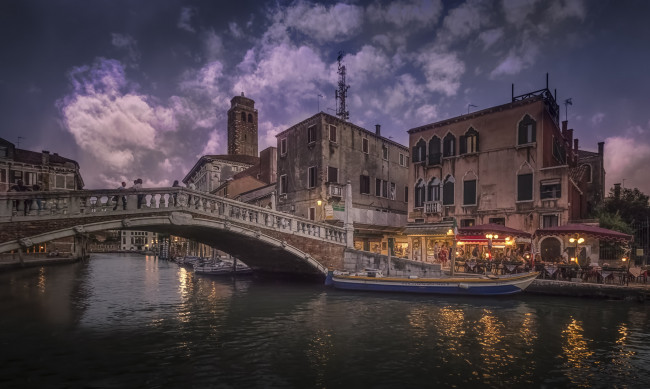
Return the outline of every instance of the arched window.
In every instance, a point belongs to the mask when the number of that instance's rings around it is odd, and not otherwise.
[[[241,112],[241,121],[246,122],[246,114],[243,112]]]
[[[441,164],[441,158],[442,154],[440,144],[441,146],[440,138],[434,136],[429,142],[429,146],[428,165],[437,165]]]
[[[440,181],[438,178],[434,177],[429,181],[428,185],[427,196],[427,201],[440,201]]]
[[[455,140],[456,140],[454,135],[450,133],[448,133],[445,137],[443,141],[443,157],[450,157],[456,155],[455,148]]]
[[[423,205],[425,197],[425,185],[423,180],[419,179],[415,187],[415,199],[414,208],[418,208],[423,207]]]
[[[523,145],[536,142],[536,122],[528,114],[519,122],[518,129],[518,145]]]
[[[443,186],[443,205],[453,205],[454,203],[454,191],[455,181],[453,177],[453,176],[448,175],[445,179]]]
[[[583,166],[582,164],[584,171],[584,180],[589,183],[591,183],[593,179],[592,174],[592,168],[590,164],[584,164]]]
[[[459,153],[460,155],[468,153],[475,153],[479,151],[478,146],[478,132],[474,128],[470,128],[464,135],[460,137],[459,144]]]
[[[248,114],[248,122],[252,123],[253,121],[253,116],[252,114]]]
[[[426,149],[426,142],[422,139],[420,139],[413,148],[413,152],[412,157],[413,162],[420,162],[425,161]]]

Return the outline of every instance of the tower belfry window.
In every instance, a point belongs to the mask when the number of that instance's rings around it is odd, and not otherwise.
[[[241,114],[241,121],[246,122],[246,115],[243,111]]]

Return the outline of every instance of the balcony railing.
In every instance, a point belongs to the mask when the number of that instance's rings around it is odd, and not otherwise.
[[[426,214],[442,213],[442,205],[440,201],[432,201],[430,202],[425,202],[424,205],[424,209]]]

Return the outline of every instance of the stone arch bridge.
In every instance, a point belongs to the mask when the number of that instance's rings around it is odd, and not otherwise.
[[[86,253],[88,233],[111,229],[129,229],[171,234],[201,242],[231,254],[255,269],[270,272],[320,276],[326,273],[328,267],[342,268],[345,249],[352,246],[352,230],[351,223],[342,228],[271,210],[184,188],[150,188],[137,190],[87,190],[67,192],[11,192],[0,195],[0,253],[16,251],[20,254],[33,245],[71,236],[75,239],[75,255],[79,257]],[[126,207],[122,207],[122,197],[126,198]],[[37,198],[43,208],[38,211]]]

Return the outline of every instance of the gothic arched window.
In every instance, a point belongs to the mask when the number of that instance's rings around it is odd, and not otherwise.
[[[453,177],[454,176],[448,175],[445,179],[443,186],[443,205],[453,205],[454,203],[454,191],[455,181]]]
[[[441,146],[440,138],[434,136],[429,142],[429,150],[428,159],[429,157],[428,164],[431,165],[437,165],[441,164],[441,158],[442,154],[440,144]]]

